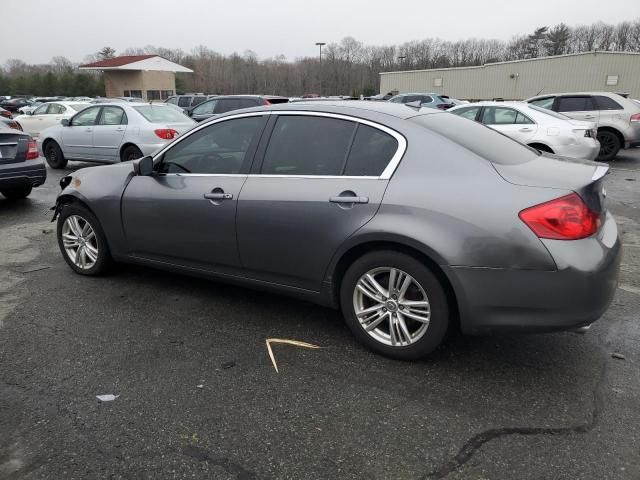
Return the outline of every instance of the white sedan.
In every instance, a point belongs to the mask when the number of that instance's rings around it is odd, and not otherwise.
[[[479,102],[474,104],[455,106],[447,112],[480,122],[520,142],[542,151],[573,158],[593,160],[599,155],[600,145],[596,138],[596,123],[575,120],[561,114],[523,102]]]
[[[25,132],[29,134],[36,139],[42,131],[54,125],[60,124],[61,120],[70,118],[78,112],[89,106],[89,103],[67,102],[61,101],[59,102],[50,102],[42,104],[33,111],[14,118],[21,126]]]
[[[133,160],[153,153],[181,134],[193,127],[196,123],[182,112],[164,104],[120,102],[91,105],[69,119],[65,119],[59,124],[43,131],[38,140],[38,147],[52,168],[64,168],[69,160],[105,162],[116,162]]]

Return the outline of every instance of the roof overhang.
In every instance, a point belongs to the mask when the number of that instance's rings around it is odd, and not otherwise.
[[[115,71],[158,71],[180,73],[193,73],[193,70],[158,56],[153,57],[118,66],[80,66],[79,69],[84,70]]]

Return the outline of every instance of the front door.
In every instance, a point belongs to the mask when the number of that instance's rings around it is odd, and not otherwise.
[[[120,147],[127,128],[127,117],[123,109],[117,106],[104,106],[93,131],[93,152],[94,158],[106,160],[114,162],[120,160]]]
[[[325,271],[332,257],[344,241],[372,218],[379,208],[389,177],[382,174],[397,153],[403,139],[398,135],[352,119],[332,115],[324,116],[305,114],[278,114],[259,169],[248,178],[242,190],[238,207],[238,242],[243,266],[251,277],[261,280],[316,291],[320,290]]]
[[[63,153],[66,158],[90,160],[94,158],[93,151],[93,133],[95,126],[101,107],[95,106],[81,111],[69,120],[69,125],[62,128],[61,133],[63,148]]]
[[[156,159],[155,176],[135,176],[125,190],[122,201],[122,217],[130,255],[141,258],[201,270],[232,274],[240,265],[236,237],[236,213],[237,203],[266,120],[266,115],[255,114],[220,121],[201,128],[175,142]]]

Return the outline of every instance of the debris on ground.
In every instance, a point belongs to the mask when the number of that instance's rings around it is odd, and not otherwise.
[[[279,373],[277,365],[271,346],[272,343],[286,344],[305,348],[318,349],[322,347],[308,343],[295,340],[282,339],[274,338],[266,339],[266,343],[269,355],[272,362],[274,368],[277,373]]]
[[[121,395],[106,394],[102,394],[104,395],[97,395],[96,398],[102,402],[109,402],[114,400],[120,396]]]
[[[613,352],[611,356],[616,359],[623,360],[625,360],[625,356],[622,354],[617,352]]]
[[[236,366],[236,362],[234,361],[227,361],[229,362],[225,362],[221,365],[223,369],[228,369],[233,367]]]
[[[16,269],[20,273],[30,273],[50,268],[50,266],[48,265],[35,265],[31,266],[26,266]]]
[[[199,384],[195,386],[197,387],[195,388],[203,389],[204,387],[204,385],[203,384]]]
[[[47,228],[46,228],[42,230],[42,233],[45,234],[49,234],[53,232],[53,229]]]

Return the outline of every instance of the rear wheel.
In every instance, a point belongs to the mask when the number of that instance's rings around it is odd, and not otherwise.
[[[377,251],[365,255],[354,262],[345,274],[341,288],[341,305],[343,314],[348,325],[356,337],[371,349],[390,357],[405,360],[422,358],[432,352],[444,340],[449,324],[449,312],[445,293],[436,276],[420,261],[408,255],[393,251]]]
[[[609,130],[600,130],[597,134],[597,139],[600,143],[600,151],[596,160],[603,161],[609,161],[614,159],[617,155],[622,145],[620,139],[617,134]]]
[[[1,192],[6,198],[11,199],[19,199],[26,198],[30,194],[32,190],[32,185],[27,184],[16,187],[8,188],[2,190]]]
[[[112,262],[104,233],[96,217],[87,209],[78,205],[65,205],[58,219],[57,226],[57,234],[59,247],[65,260],[72,269],[79,274],[92,276],[104,273]]]
[[[123,150],[121,157],[121,161],[131,161],[140,158],[142,158],[143,154],[142,153],[136,146],[130,145]]]
[[[45,147],[44,152],[47,163],[54,169],[61,169],[65,167],[68,163],[63,154],[58,144],[51,140]]]

